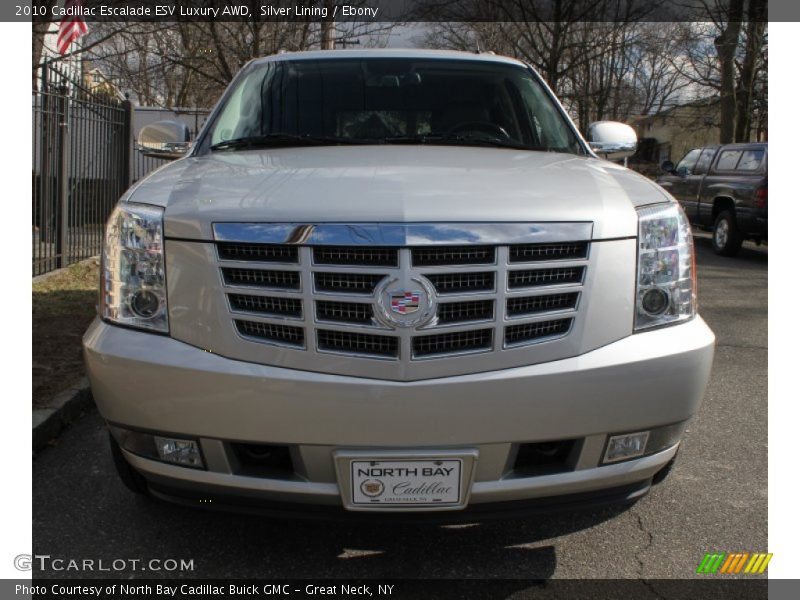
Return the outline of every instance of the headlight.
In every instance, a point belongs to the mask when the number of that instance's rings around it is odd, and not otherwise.
[[[102,268],[100,314],[106,320],[128,326],[161,332],[169,332],[163,246],[163,209],[155,206],[123,203],[117,206],[108,221],[104,243]]]
[[[676,204],[663,204],[644,207],[638,210],[639,226],[638,253],[638,277],[637,282],[635,331],[690,320],[696,313],[696,286],[693,242],[690,225],[682,209]]]

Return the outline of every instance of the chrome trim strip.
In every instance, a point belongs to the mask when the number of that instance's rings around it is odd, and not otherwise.
[[[442,245],[498,245],[586,241],[591,241],[593,226],[592,222],[494,223],[339,223],[304,224],[296,223],[213,223],[214,241],[253,243],[301,245],[359,245],[400,247]]]

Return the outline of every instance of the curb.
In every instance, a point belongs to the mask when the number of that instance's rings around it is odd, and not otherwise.
[[[50,407],[43,409],[35,409],[32,413],[32,441],[33,451],[37,452],[44,448],[54,438],[58,436],[65,427],[85,412],[94,407],[94,403],[89,384],[88,379],[84,377],[74,386],[58,394],[53,400]]]

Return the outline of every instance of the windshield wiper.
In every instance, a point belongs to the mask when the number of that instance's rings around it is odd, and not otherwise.
[[[396,136],[384,138],[387,143],[392,144],[432,144],[465,145],[486,146],[528,150],[542,150],[542,148],[529,146],[512,140],[493,139],[488,137],[459,134],[441,135],[443,134],[421,134],[423,135],[401,136]]]
[[[419,135],[407,135],[389,136],[382,139],[387,143],[394,144],[417,144],[434,143],[445,138],[441,135],[435,134],[421,134]]]
[[[343,144],[355,144],[374,143],[374,141],[362,140],[353,138],[330,136],[315,136],[307,134],[271,133],[257,136],[249,136],[222,141],[209,147],[212,151],[227,150],[233,150],[264,147],[311,146]]]

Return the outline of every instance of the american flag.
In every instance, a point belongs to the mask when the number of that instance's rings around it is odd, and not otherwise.
[[[60,22],[57,42],[57,48],[61,55],[67,54],[72,43],[83,35],[87,33],[88,28],[81,15],[83,0],[65,0],[64,6],[65,10],[65,15]]]

